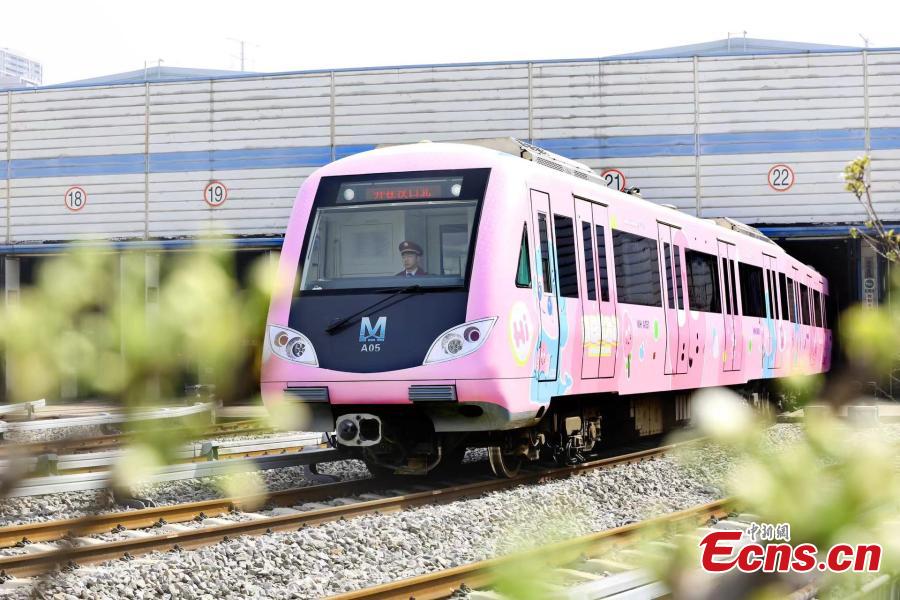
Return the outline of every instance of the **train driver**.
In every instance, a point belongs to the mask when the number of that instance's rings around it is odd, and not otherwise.
[[[414,242],[410,241],[402,241],[399,245],[399,250],[404,268],[396,276],[414,277],[427,275],[426,271],[420,267],[419,262],[423,252],[421,246]]]

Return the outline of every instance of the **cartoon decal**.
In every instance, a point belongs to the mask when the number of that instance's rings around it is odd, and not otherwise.
[[[519,366],[524,366],[531,356],[533,345],[533,335],[534,329],[532,325],[528,309],[523,302],[518,301],[513,304],[508,317],[508,337],[513,357],[516,362]]]

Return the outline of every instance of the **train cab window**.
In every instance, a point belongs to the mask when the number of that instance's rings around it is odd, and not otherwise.
[[[721,312],[719,280],[719,274],[716,257],[703,252],[687,249],[685,255],[688,283],[688,296],[691,309],[706,312]]]
[[[523,226],[520,248],[520,253],[518,259],[518,264],[516,276],[516,286],[523,288],[531,287],[532,284],[530,262],[530,255],[527,231],[527,226]]]
[[[542,288],[545,293],[551,293],[551,277],[549,247],[549,235],[547,225],[547,216],[542,213],[538,213],[538,221],[539,239],[541,260],[542,282]]]
[[[764,297],[764,291],[763,270],[759,267],[743,263],[738,264],[741,287],[741,296],[744,316],[755,317],[761,318],[766,316]]]
[[[582,232],[585,272],[585,278],[588,300],[596,300],[596,278],[594,264],[594,251],[593,238],[591,230],[591,223],[583,221],[581,223]]]
[[[617,294],[617,302],[650,306],[662,307],[662,302],[658,253],[656,240],[618,230],[612,230]]]
[[[821,293],[817,290],[813,290],[813,307],[814,325],[817,327],[822,327]]]
[[[784,273],[778,273],[778,277],[780,290],[781,318],[783,320],[789,320],[790,312],[789,313],[788,298],[789,297],[788,290],[787,279]]]
[[[804,325],[810,325],[809,300],[809,292],[808,287],[804,284],[800,284],[800,308],[802,323]]]
[[[563,215],[554,214],[554,228],[556,243],[557,266],[559,279],[559,292],[562,297],[578,298],[578,268],[572,219]]]
[[[595,229],[597,250],[597,257],[599,269],[600,283],[600,301],[610,301],[610,296],[608,286],[608,278],[607,259],[605,233],[605,227],[602,225],[595,225]]]
[[[822,293],[821,298],[822,308],[821,306],[822,316],[822,328],[828,328],[827,319],[827,294]]]
[[[486,190],[489,169],[454,170],[384,173],[323,177],[317,190],[298,266],[300,271],[298,295],[321,294],[393,289],[415,285],[425,291],[465,287],[468,275],[470,254],[474,245],[478,211]]]

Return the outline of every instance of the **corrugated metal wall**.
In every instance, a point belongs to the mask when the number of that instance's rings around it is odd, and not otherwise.
[[[844,189],[839,175],[846,162],[870,149],[874,160],[873,179],[884,219],[900,219],[900,52],[846,53],[629,60],[598,60],[360,70],[179,82],[18,91],[0,93],[0,234],[6,243],[77,239],[89,237],[148,238],[194,236],[210,228],[236,235],[281,235],[298,186],[311,171],[330,160],[383,143],[509,136],[528,138],[549,149],[585,162],[598,170],[618,169],[649,198],[703,216],[727,215],[750,223],[809,224],[859,221],[864,215]],[[768,182],[769,169],[780,162],[793,168],[796,180],[787,192],[774,191]],[[204,202],[203,189],[212,180],[228,186],[228,199],[214,208]],[[64,195],[74,185],[87,191],[87,204],[76,212],[65,206]]]

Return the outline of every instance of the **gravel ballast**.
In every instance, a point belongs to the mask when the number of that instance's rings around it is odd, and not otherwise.
[[[696,451],[703,458],[687,466],[676,457],[667,457],[591,472],[568,479],[500,491],[442,506],[426,506],[391,514],[366,516],[297,531],[239,538],[194,551],[153,554],[126,562],[118,561],[59,574],[43,582],[42,595],[51,598],[211,598],[306,598],[319,597],[408,577],[484,559],[548,541],[564,539],[622,525],[719,499],[724,495],[721,484],[733,463],[733,457],[718,447],[708,445]],[[767,430],[773,450],[802,438],[801,427],[782,423]],[[887,439],[900,440],[900,425],[884,426]]]

